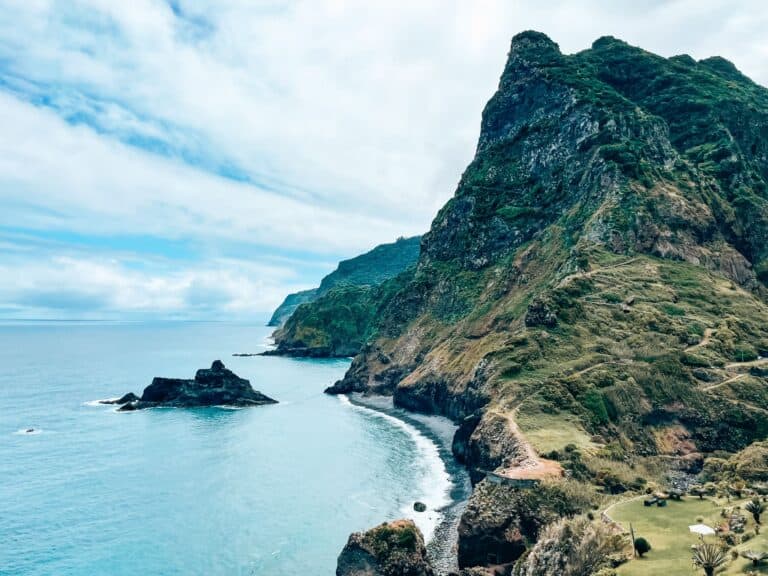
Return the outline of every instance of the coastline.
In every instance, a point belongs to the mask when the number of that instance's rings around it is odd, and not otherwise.
[[[424,533],[429,557],[439,575],[458,570],[456,549],[458,536],[457,529],[463,511],[471,492],[471,486],[467,470],[453,458],[451,444],[457,426],[446,417],[413,413],[394,406],[391,396],[364,396],[358,393],[338,396],[343,401],[347,401],[351,406],[373,412],[404,423],[412,435],[416,434],[431,444],[442,465],[442,469],[438,473],[447,475],[444,498],[436,508],[431,508],[425,513],[414,512],[412,508],[403,511],[407,517],[413,519]],[[433,525],[429,526],[430,519],[420,515],[430,512],[438,514],[432,521]],[[414,437],[418,445],[420,440]]]

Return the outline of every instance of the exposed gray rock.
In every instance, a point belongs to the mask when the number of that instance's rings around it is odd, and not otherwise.
[[[220,360],[215,360],[210,369],[200,369],[193,380],[156,377],[144,391],[140,399],[130,393],[121,398],[128,401],[118,410],[129,411],[152,407],[196,407],[222,405],[229,406],[252,406],[277,403],[276,401],[253,389],[248,380],[242,379],[226,368]]]
[[[434,576],[434,571],[428,560],[426,548],[421,533],[411,520],[397,520],[360,533],[353,533],[338,558],[336,576]]]

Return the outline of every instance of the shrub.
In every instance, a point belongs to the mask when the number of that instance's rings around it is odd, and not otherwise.
[[[634,548],[640,557],[643,557],[643,555],[651,550],[651,545],[644,537],[639,537],[634,540]]]
[[[612,560],[615,556],[624,554],[628,543],[622,535],[615,533],[604,524],[594,523],[583,517],[562,519],[544,529],[535,545],[527,556],[516,563],[513,574],[517,576],[550,576],[554,574],[565,576],[573,576],[590,575],[604,568],[609,568]]]

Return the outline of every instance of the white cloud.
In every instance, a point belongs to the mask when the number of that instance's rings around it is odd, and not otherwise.
[[[271,309],[283,298],[286,287],[298,289],[307,286],[291,283],[294,279],[290,270],[237,261],[218,261],[170,269],[166,266],[135,269],[118,260],[80,256],[55,256],[48,259],[27,259],[0,263],[0,274],[5,280],[0,286],[0,302],[7,303],[3,311],[6,316],[29,317],[75,318],[84,316],[98,318],[130,317],[141,318],[157,316],[183,318],[258,318],[262,311]]]
[[[687,52],[696,58],[723,55],[760,83],[768,84],[768,11],[756,0],[601,0],[536,2],[531,0],[435,0],[376,2],[333,0],[135,0],[127,3],[110,0],[0,0],[0,148],[0,225],[91,235],[133,235],[189,241],[202,247],[182,279],[170,266],[142,276],[117,256],[115,265],[105,265],[115,294],[122,285],[129,297],[106,299],[110,307],[168,310],[202,305],[206,299],[220,309],[237,309],[248,297],[261,298],[243,288],[264,282],[278,293],[294,281],[267,268],[222,272],[223,243],[261,251],[253,260],[264,263],[265,253],[289,250],[306,252],[293,269],[319,257],[325,261],[353,254],[399,235],[426,231],[432,217],[451,194],[474,149],[482,107],[495,89],[512,35],[527,28],[547,32],[567,53],[583,49],[606,33],[667,56]],[[56,267],[57,258],[72,256],[66,250],[50,249],[31,277],[44,282],[43,266]],[[217,173],[233,171],[245,182],[224,178]],[[207,271],[205,277],[192,277],[195,268]],[[119,142],[128,139],[148,150]]]

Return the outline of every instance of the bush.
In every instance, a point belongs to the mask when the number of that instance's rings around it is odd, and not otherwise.
[[[651,545],[644,537],[639,537],[634,540],[634,547],[639,556],[643,558],[643,555],[651,550]]]

